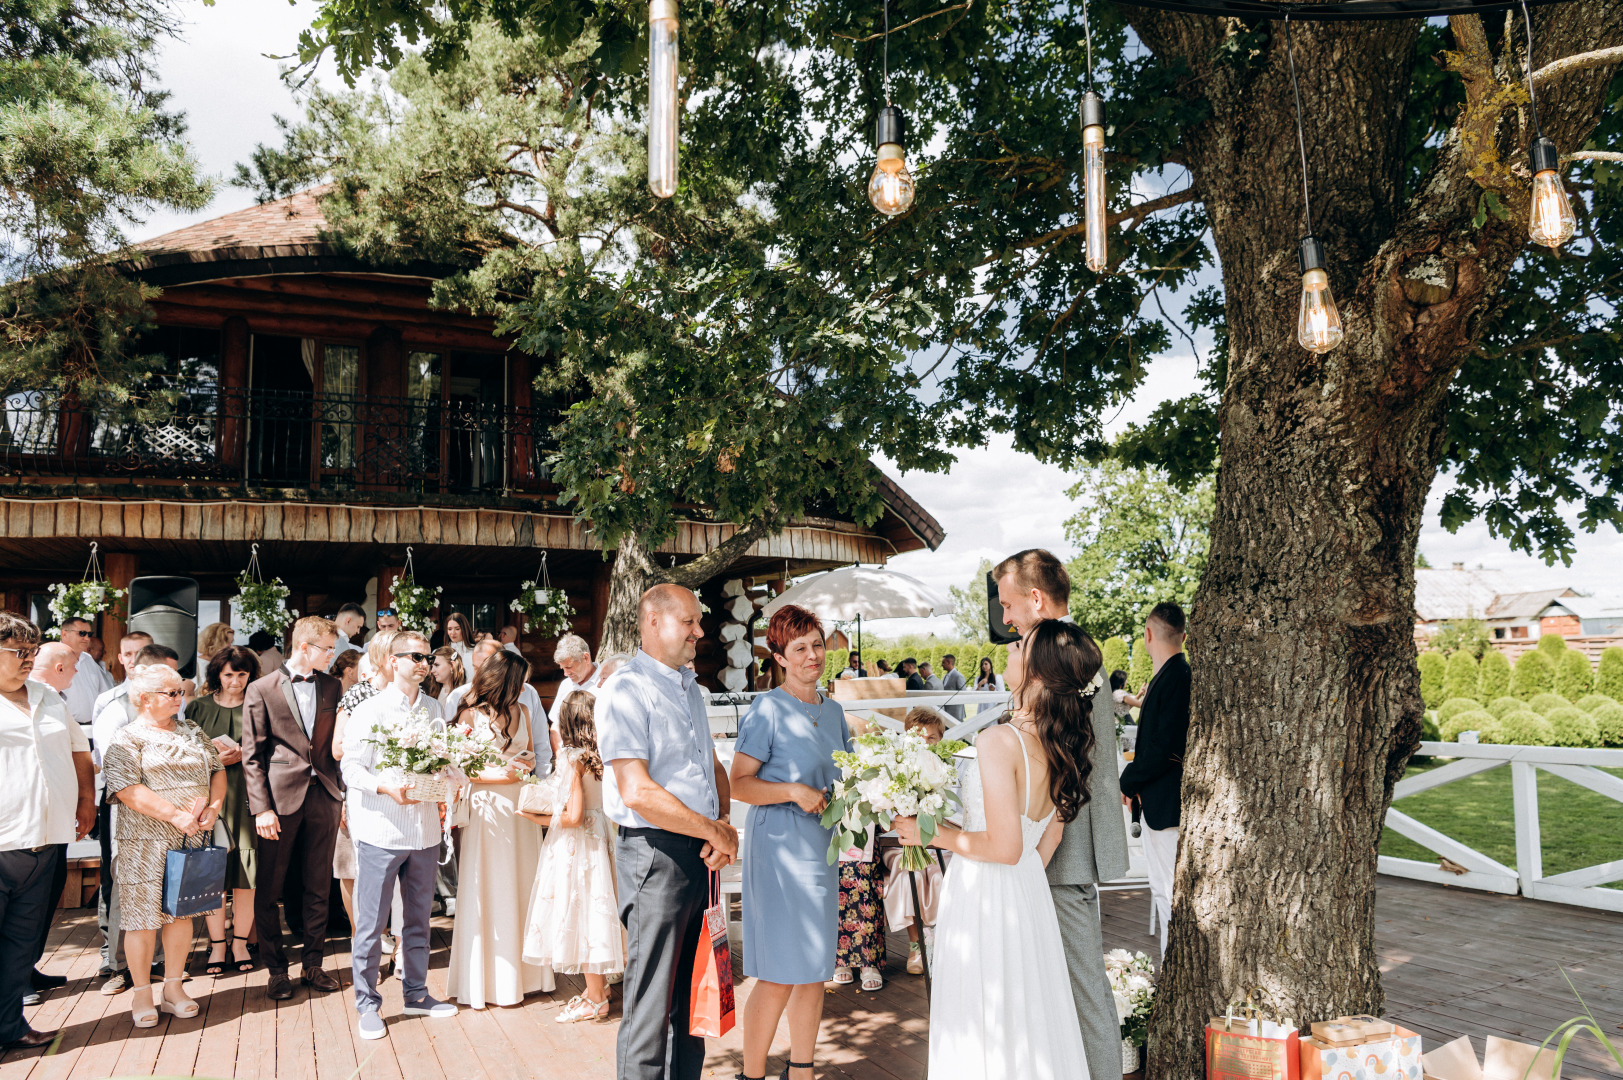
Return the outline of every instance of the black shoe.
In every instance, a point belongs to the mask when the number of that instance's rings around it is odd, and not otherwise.
[[[42,1004],[43,999],[42,994],[38,991],[29,991],[23,996],[22,1005],[26,1007],[37,1006]]]
[[[28,1050],[44,1048],[50,1045],[58,1036],[58,1031],[39,1031],[29,1028],[24,1035],[0,1045],[0,1050]]]
[[[791,1061],[786,1064],[779,1080],[790,1080],[790,1069],[810,1069],[814,1068],[814,1063],[799,1063]]]
[[[293,983],[285,972],[272,972],[269,976],[267,984],[267,996],[273,1000],[286,1000],[292,998],[294,991]]]
[[[33,990],[43,992],[63,987],[68,981],[65,977],[54,975],[49,975],[39,972],[36,968],[31,975],[31,986]]]
[[[301,981],[312,989],[323,992],[333,992],[341,989],[341,985],[338,979],[331,973],[321,968],[305,969],[301,975]]]

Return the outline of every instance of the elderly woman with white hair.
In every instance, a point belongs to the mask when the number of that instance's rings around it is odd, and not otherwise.
[[[197,725],[178,715],[184,696],[182,676],[163,663],[136,667],[128,680],[137,718],[119,731],[104,754],[105,798],[123,807],[115,816],[117,843],[113,871],[120,898],[120,918],[133,986],[131,1017],[136,1028],[155,1027],[160,1011],[183,1019],[199,1014],[199,1005],[182,991],[185,964],[194,936],[190,918],[173,919],[162,911],[166,856],[189,838],[209,837],[226,794],[226,774],[216,747]],[[149,977],[159,931],[163,937],[165,967],[162,994],[153,995]]]

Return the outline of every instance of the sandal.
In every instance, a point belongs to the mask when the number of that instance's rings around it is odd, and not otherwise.
[[[179,1019],[188,1019],[197,1016],[200,1010],[198,1002],[189,999],[184,1002],[171,1003],[166,998],[156,1003],[159,1011],[174,1016]],[[170,983],[183,983],[183,976],[163,979],[165,987]]]
[[[602,1002],[594,1002],[583,993],[569,1001],[554,1019],[558,1023],[571,1023],[587,1020],[602,1022],[608,1018],[611,997],[607,995]]]
[[[150,1002],[152,988],[150,984],[146,987],[136,988],[131,1000],[131,1020],[134,1027],[140,1029],[147,1029],[156,1027],[160,1019],[158,1011]],[[147,990],[149,995],[149,1004],[143,1009],[137,1005],[137,999],[141,989]]]
[[[205,967],[205,974],[211,976],[218,976],[224,974],[227,959],[223,956],[217,961],[212,958],[212,947],[219,946],[223,948],[227,944],[226,939],[208,939],[211,947],[211,954]]]
[[[877,968],[864,966],[861,970],[861,989],[870,992],[876,992],[882,989],[884,983],[883,976]]]
[[[244,950],[250,954],[246,959],[237,959],[233,961],[239,974],[253,971],[257,966],[257,961],[253,954],[253,947],[248,942],[248,937],[238,936],[233,933],[233,940],[244,943]]]
[[[788,1061],[779,1080],[790,1080],[790,1069],[814,1069],[814,1063],[807,1063]]]
[[[853,981],[852,970],[848,967],[841,966],[836,968],[833,979],[834,983],[838,985],[850,985]]]

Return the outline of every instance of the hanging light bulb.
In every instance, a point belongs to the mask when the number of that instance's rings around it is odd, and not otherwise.
[[[904,150],[905,117],[901,110],[893,105],[886,105],[879,113],[876,136],[877,160],[868,185],[868,196],[874,208],[881,213],[892,217],[905,213],[913,205],[915,193],[914,180],[906,165]]]
[[[1103,106],[1101,99],[1091,89],[1083,97],[1081,107],[1084,155],[1084,189],[1086,244],[1086,266],[1095,272],[1103,272],[1107,267],[1106,234]]]
[[[1531,145],[1530,156],[1533,173],[1532,196],[1529,235],[1534,242],[1556,249],[1571,239],[1575,232],[1576,219],[1558,171],[1559,159],[1555,143],[1546,137],[1537,136]]]
[[[651,0],[649,8],[649,96],[648,133],[648,187],[659,198],[670,198],[677,189],[678,138],[677,90],[678,86],[678,17],[676,0]]]
[[[1302,289],[1298,326],[1298,341],[1305,349],[1316,354],[1327,352],[1339,345],[1343,338],[1342,322],[1324,268],[1324,246],[1312,236],[1303,238],[1299,251],[1299,264],[1302,274]]]

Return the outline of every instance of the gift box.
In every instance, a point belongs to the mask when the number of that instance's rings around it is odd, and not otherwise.
[[[1560,1080],[1560,1074],[1555,1068],[1555,1050],[1492,1036],[1487,1037],[1484,1058],[1479,1062],[1469,1036],[1463,1036],[1422,1056],[1424,1080],[1524,1080]]]
[[[1322,1044],[1329,1046],[1352,1046],[1391,1037],[1394,1027],[1393,1023],[1368,1015],[1338,1017],[1336,1020],[1316,1022],[1310,1026],[1311,1035]]]
[[[1301,1076],[1305,1080],[1422,1080],[1422,1046],[1419,1034],[1396,1025],[1361,1016],[1312,1025],[1316,1035],[1300,1040]],[[1384,1030],[1385,1035],[1373,1035],[1363,1042],[1343,1045],[1331,1045],[1318,1035],[1321,1030],[1331,1038],[1342,1039]]]
[[[1254,1017],[1247,1019],[1234,1016],[1232,1009],[1227,1017],[1213,1017],[1205,1028],[1207,1080],[1298,1080],[1301,1074],[1297,1029],[1287,1021],[1271,1021]]]

